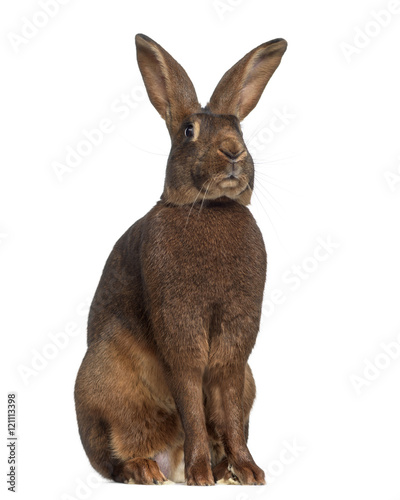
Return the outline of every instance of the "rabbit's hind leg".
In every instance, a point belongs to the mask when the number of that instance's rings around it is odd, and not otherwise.
[[[116,478],[120,476],[120,462],[113,457],[109,445],[109,427],[108,423],[89,412],[78,411],[78,417],[79,431],[83,446],[91,464],[97,472],[107,479],[117,480]]]
[[[141,484],[155,484],[164,482],[166,477],[154,458],[158,453],[172,450],[183,445],[184,436],[180,419],[173,399],[165,382],[165,377],[158,359],[131,337],[126,343],[124,332],[121,328],[117,339],[96,343],[90,346],[79,371],[75,389],[76,409],[80,434],[84,448],[93,467],[106,478],[119,482],[133,482]]]
[[[121,463],[116,467],[112,479],[117,482],[140,484],[146,485],[153,484],[162,484],[167,481],[167,479],[160,469],[157,462],[155,460],[148,458],[133,458]]]
[[[167,481],[184,482],[184,476],[179,475],[180,464],[183,460],[183,444],[176,440],[171,444],[161,440],[162,430],[156,425],[151,425],[148,419],[144,418],[142,426],[135,429],[126,427],[121,433],[115,430],[111,433],[110,445],[113,451],[113,456],[118,463],[113,472],[112,479],[117,482],[141,484],[162,484]]]
[[[131,459],[124,462],[119,466],[119,477],[115,477],[115,481],[142,484],[164,484],[185,483],[183,452],[183,446],[181,445],[174,448],[169,448],[148,459],[138,458]]]
[[[162,484],[170,479],[177,480],[175,463],[173,459],[177,456],[172,454],[168,447],[163,453],[172,457],[169,465],[160,460],[160,456],[151,451],[151,440],[147,438],[139,426],[134,433],[131,429],[124,432],[118,432],[108,424],[93,415],[87,414],[83,418],[80,414],[80,432],[83,445],[92,466],[104,477],[120,483],[151,484]],[[152,430],[156,435],[156,429]]]

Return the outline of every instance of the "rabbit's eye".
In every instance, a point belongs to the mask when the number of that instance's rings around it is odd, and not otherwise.
[[[185,136],[190,138],[194,136],[194,128],[192,124],[189,124],[185,129]]]

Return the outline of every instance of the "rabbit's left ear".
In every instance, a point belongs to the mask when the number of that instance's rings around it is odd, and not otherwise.
[[[138,63],[146,88],[147,92],[152,103],[161,116],[165,120],[171,136],[178,130],[184,118],[200,110],[200,105],[198,101],[194,87],[186,72],[178,62],[164,49],[158,44],[150,38],[142,34],[138,34],[135,38],[137,50],[137,57]]]
[[[212,113],[219,114],[231,114],[237,116],[240,121],[244,119],[257,104],[267,83],[279,65],[282,57],[286,50],[287,46],[287,42],[283,39],[276,39],[265,43],[254,49],[245,56],[228,71],[224,75],[218,84],[207,106]]]

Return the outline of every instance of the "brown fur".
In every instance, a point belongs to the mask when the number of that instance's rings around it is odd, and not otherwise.
[[[285,48],[284,40],[270,42],[255,49],[234,67],[235,83],[224,75],[207,108],[201,108],[186,73],[164,49],[147,37],[137,35],[138,61],[151,101],[166,121],[172,140],[163,194],[156,206],[125,233],[116,244],[107,261],[90,310],[88,326],[88,349],[78,374],[75,389],[76,410],[82,443],[93,467],[104,476],[119,482],[162,483],[168,478],[179,480],[179,464],[184,459],[186,483],[190,485],[207,485],[232,478],[243,484],[264,484],[264,473],[255,463],[247,447],[249,416],[255,395],[255,383],[247,360],[255,343],[259,326],[266,269],[266,254],[261,234],[247,206],[250,201],[254,180],[253,162],[243,140],[238,118],[251,110],[280,60]],[[224,85],[229,89],[233,107],[224,114]],[[193,125],[193,137],[186,137],[188,125]]]

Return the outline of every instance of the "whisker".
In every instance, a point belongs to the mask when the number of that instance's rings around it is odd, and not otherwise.
[[[257,174],[256,179],[256,183],[257,187],[259,185],[276,188],[281,190],[283,192],[291,194],[289,195],[297,196],[297,193],[284,185],[280,185],[277,181],[272,180],[269,178],[264,178],[261,176]]]
[[[282,217],[282,212],[285,212],[284,208],[272,194],[273,193],[270,193],[266,187],[259,183],[255,186],[256,189],[260,189],[260,194],[262,193],[263,195],[280,216]],[[270,198],[271,200],[268,199]],[[274,205],[275,202],[275,207]]]
[[[207,186],[206,191],[203,197],[199,211],[198,216],[199,218],[204,202],[204,201],[209,189],[214,181],[216,177],[214,175],[210,181],[209,185]]]
[[[281,184],[288,185],[286,186],[292,185],[288,182],[280,179],[278,179],[262,171],[258,170],[255,169],[256,173],[256,178],[258,179],[262,179],[271,184],[276,186],[277,187],[282,187]]]
[[[130,140],[125,137],[118,132],[117,131],[117,135],[124,140],[129,144],[135,148],[149,154],[153,154],[154,155],[167,157],[169,155],[164,153],[159,153],[147,150],[139,146],[138,146]]]
[[[195,199],[192,204],[187,217],[184,229],[185,231],[189,220],[190,215],[193,209],[195,204],[201,193],[201,190],[207,181],[205,181],[201,187]]]
[[[248,143],[254,138],[271,119],[271,117],[267,117],[267,118],[260,122],[253,130],[253,132],[251,132],[250,136],[246,136],[245,142]]]
[[[282,244],[282,243],[277,232],[273,223],[268,213],[265,209],[256,191],[253,191],[261,207],[266,215],[278,241],[281,246]]]
[[[284,154],[280,153],[278,153],[274,155],[269,154],[268,156],[254,157],[253,155],[253,160],[255,164],[275,164],[281,162],[285,160],[293,159],[296,155],[293,153],[288,153]]]

